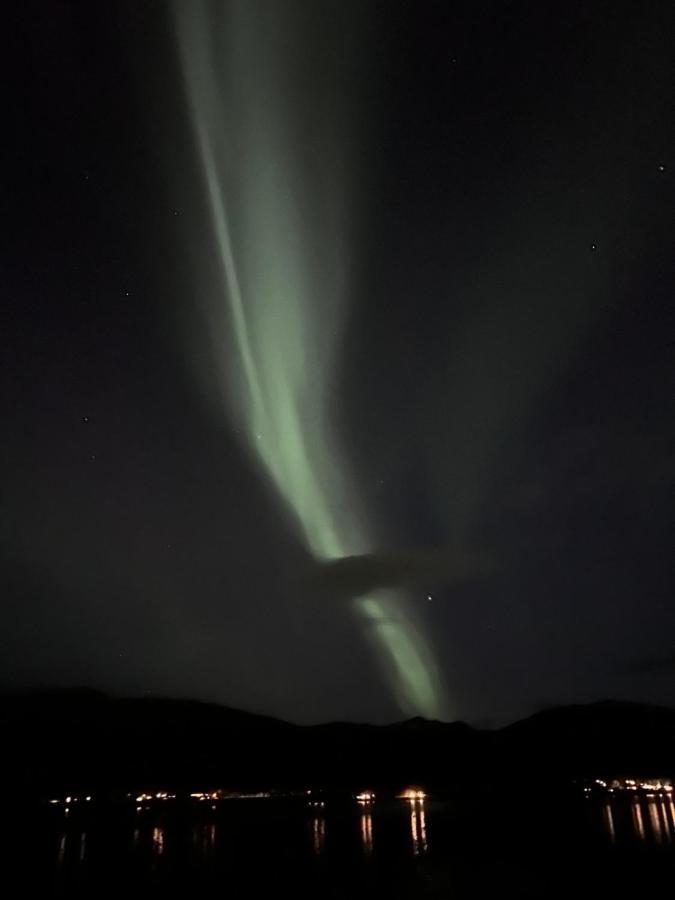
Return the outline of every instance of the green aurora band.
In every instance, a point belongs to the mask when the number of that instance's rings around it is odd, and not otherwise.
[[[291,512],[308,549],[319,562],[373,551],[331,431],[329,413],[341,327],[346,310],[348,256],[345,237],[350,219],[350,156],[353,151],[353,118],[348,115],[357,91],[344,71],[336,71],[336,51],[358,28],[353,15],[343,11],[324,22],[320,14],[340,9],[339,5],[266,3],[261,0],[236,0],[226,3],[175,0],[174,9],[181,61],[223,282],[202,290],[219,392],[226,410]],[[398,704],[405,713],[436,717],[445,713],[436,666],[408,601],[398,590],[381,589],[350,600],[379,659]]]

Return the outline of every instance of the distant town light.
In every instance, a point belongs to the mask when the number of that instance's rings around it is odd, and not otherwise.
[[[405,799],[410,801],[419,800],[423,800],[426,798],[426,794],[423,790],[416,788],[408,788],[398,795],[398,799]]]
[[[596,778],[592,781],[594,785],[610,793],[625,791],[635,792],[639,791],[644,792],[647,796],[654,795],[672,794],[674,789],[671,781],[667,779],[663,779],[639,781],[633,778],[628,779],[614,779],[609,783],[601,778]],[[590,793],[592,789],[587,786],[583,788],[585,793]]]

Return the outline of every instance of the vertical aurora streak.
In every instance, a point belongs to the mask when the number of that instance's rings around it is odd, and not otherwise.
[[[346,311],[350,198],[355,191],[348,172],[353,127],[347,109],[354,88],[332,70],[331,53],[315,51],[317,70],[310,79],[299,68],[307,53],[307,18],[322,21],[315,4],[266,4],[257,0],[211,3],[195,0],[189,4],[176,1],[174,9],[182,65],[222,277],[220,286],[202,288],[217,380],[227,414],[233,419],[294,518],[306,545],[318,561],[368,553],[374,549],[330,427],[330,407],[341,323]],[[443,711],[433,659],[405,597],[387,588],[353,599],[353,611],[362,621],[401,708],[407,713],[437,716]],[[324,50],[335,50],[340,33],[333,22],[322,26]]]

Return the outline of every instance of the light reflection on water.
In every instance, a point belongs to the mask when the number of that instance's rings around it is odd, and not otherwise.
[[[325,841],[325,820],[323,816],[314,816],[311,822],[312,845],[315,855],[320,855],[324,849]]]
[[[664,831],[666,835],[666,843],[673,843],[673,833],[670,826],[670,822],[668,814],[667,804],[663,803],[661,807],[661,813],[663,820],[664,827]]]
[[[630,815],[628,819],[625,801],[605,799],[602,805],[602,816],[604,828],[612,843],[619,841],[631,840],[661,846],[673,843],[675,834],[675,806],[672,798],[661,796],[644,797],[633,796],[629,803]],[[630,827],[626,826],[630,821]]]
[[[645,841],[645,833],[643,817],[639,799],[635,798],[632,803],[632,812],[634,828],[637,835],[641,841]]]
[[[197,825],[193,831],[192,838],[193,844],[197,846],[200,852],[204,855],[210,854],[215,848],[217,831],[215,822],[205,824]]]
[[[424,798],[409,798],[403,803],[408,809],[408,824],[410,846],[415,857],[428,853],[427,819]],[[164,824],[148,822],[145,827],[135,826],[131,832],[131,843],[134,850],[151,854],[155,858],[166,855],[166,828]],[[84,862],[87,851],[87,832],[62,831],[58,836],[57,851],[57,863],[61,868],[68,859],[69,865]],[[192,829],[192,843],[203,856],[213,853],[216,847],[217,823],[213,821],[194,825]],[[326,835],[326,814],[323,810],[319,813],[314,812],[308,822],[311,852],[316,856],[322,855],[325,849]],[[372,807],[359,809],[358,820],[361,850],[365,857],[373,855],[373,816]],[[611,810],[607,807],[605,815],[611,820]]]
[[[414,798],[407,801],[410,806],[410,825],[412,842],[413,854],[417,856],[427,853],[428,848],[426,822],[426,816],[423,799]]]
[[[157,826],[153,828],[152,837],[152,847],[154,852],[158,855],[162,855],[164,851],[164,843],[165,839],[164,830],[162,827]]]
[[[610,802],[606,801],[603,806],[603,816],[607,830],[610,836],[610,840],[614,843],[616,839],[616,833],[613,814]]]
[[[372,815],[370,811],[362,811],[360,819],[360,826],[362,847],[366,855],[371,855],[373,848],[373,838]]]
[[[63,867],[67,858],[76,854],[77,862],[82,863],[85,859],[87,847],[87,832],[83,831],[74,834],[64,831],[59,834],[57,846],[57,863],[58,867]]]
[[[450,804],[429,806],[428,800],[416,797],[356,807],[347,816],[343,807],[326,803],[324,808],[301,809],[289,807],[269,819],[228,814],[234,807],[212,813],[209,808],[199,820],[150,815],[125,826],[127,853],[133,849],[134,864],[156,872],[169,871],[183,840],[191,841],[199,865],[219,866],[225,859],[253,853],[261,838],[272,853],[321,858],[321,867],[356,852],[355,860],[387,859],[391,855],[402,854],[411,859],[444,851],[447,823],[455,814]],[[588,831],[619,848],[640,844],[660,854],[675,847],[675,798],[657,794],[650,796],[607,796],[588,807],[591,817],[586,819]],[[112,832],[101,832],[96,818],[83,818],[77,815],[64,822],[49,837],[51,863],[66,877],[79,869],[91,871]],[[505,828],[513,816],[505,810],[503,822]],[[433,841],[429,840],[429,818],[433,818]],[[330,853],[326,854],[326,835],[331,834]],[[398,828],[389,827],[393,820],[398,820]],[[374,844],[374,834],[377,829],[378,841]]]
[[[669,843],[671,839],[670,828],[667,817],[667,800],[660,798],[649,798],[647,805],[650,824],[654,841],[658,844],[662,844]]]
[[[62,866],[65,860],[66,849],[67,843],[67,833],[62,833],[59,837],[58,848],[58,852],[57,861],[59,866]]]

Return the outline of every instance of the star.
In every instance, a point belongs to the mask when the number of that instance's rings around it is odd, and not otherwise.
[[[87,423],[89,423],[90,419],[88,415],[84,415],[83,417],[82,415],[82,422],[86,424]]]
[[[597,244],[593,243],[591,245],[591,251],[596,251],[597,249]]]

